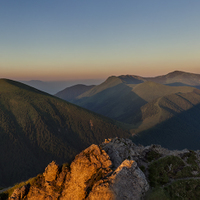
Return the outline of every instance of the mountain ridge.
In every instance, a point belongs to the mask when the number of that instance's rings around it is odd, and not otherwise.
[[[70,161],[79,152],[91,144],[101,142],[108,135],[128,136],[128,132],[121,129],[118,123],[114,121],[67,102],[41,91],[18,82],[6,79],[2,79],[0,82],[0,104],[1,108],[0,113],[0,166],[1,171],[0,180],[0,185],[8,186],[9,185],[34,175],[42,170],[44,166],[52,160],[56,160],[59,164],[65,161]],[[34,164],[35,168],[31,168]]]
[[[89,85],[89,86],[81,84],[79,84],[66,88],[63,90],[55,94],[55,96],[56,96],[67,101],[68,101],[72,100],[81,95],[81,94],[86,92],[94,87],[96,85]]]
[[[73,100],[70,101],[75,104],[100,114],[125,123],[129,123],[128,119],[132,112],[132,115],[143,106],[149,102],[160,97],[172,94],[182,92],[180,93],[192,92],[196,88],[187,86],[170,86],[150,81],[146,81],[139,83],[135,84],[130,84],[130,80],[127,85],[127,82],[123,82],[120,78],[116,77],[109,77],[106,81],[98,86],[96,86],[84,93],[79,96]]]
[[[72,101],[73,103],[86,108],[100,114],[122,122],[125,128],[129,129],[133,135],[132,140],[137,143],[148,145],[152,143],[161,144],[165,147],[171,149],[176,148],[180,149],[186,147],[193,149],[198,149],[198,142],[200,138],[198,131],[200,128],[198,123],[196,123],[196,118],[200,118],[199,109],[200,102],[198,86],[200,79],[200,75],[196,74],[178,71],[174,71],[162,76],[158,76],[151,79],[132,75],[111,76],[104,82],[100,85],[93,88]],[[179,143],[174,143],[178,138],[181,138]]]

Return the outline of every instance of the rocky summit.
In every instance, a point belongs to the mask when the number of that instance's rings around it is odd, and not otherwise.
[[[60,167],[53,161],[47,166],[43,174],[40,174],[36,177],[31,179],[22,186],[14,190],[8,200],[19,200],[23,199],[34,200],[38,199],[45,200],[63,200],[67,199],[80,200],[98,200],[102,199],[107,200],[115,200],[132,199],[136,200],[143,199],[198,199],[200,196],[200,191],[199,187],[200,183],[200,152],[187,150],[177,151],[178,150],[171,151],[158,145],[145,146],[139,145],[135,145],[130,139],[123,139],[116,138],[106,140],[100,145],[92,145],[77,155],[71,164],[64,164]],[[4,191],[4,196],[7,194]]]

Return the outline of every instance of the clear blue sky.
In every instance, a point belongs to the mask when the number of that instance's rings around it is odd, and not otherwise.
[[[200,0],[194,0],[112,0],[37,0],[1,0],[0,5],[0,63],[1,77],[15,79],[27,80],[31,79],[50,80],[85,79],[105,78],[111,75],[132,74],[136,75],[149,76],[164,74],[174,70],[180,70],[197,73],[200,73]]]

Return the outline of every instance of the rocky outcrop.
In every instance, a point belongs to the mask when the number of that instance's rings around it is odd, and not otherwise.
[[[120,151],[118,156],[113,156],[114,152],[109,154],[104,149],[109,149],[105,144],[101,146],[92,145],[77,155],[69,167],[59,167],[54,161],[47,166],[44,173],[35,178],[31,183],[28,189],[24,193],[24,187],[15,190],[10,198],[11,199],[26,199],[33,200],[40,199],[42,200],[53,199],[67,200],[65,199],[78,200],[85,199],[90,200],[107,199],[111,200],[126,199],[140,199],[145,193],[149,189],[149,185],[144,174],[137,165],[136,161],[129,159],[124,159],[129,155],[124,152],[124,154]],[[115,145],[115,150],[118,148]]]
[[[70,173],[70,180],[65,182],[65,186],[64,188],[60,199],[62,200],[67,199],[71,199],[76,200],[85,199],[88,195],[91,190],[94,183],[101,179],[105,178],[108,174],[112,172],[113,171],[109,168],[112,164],[109,157],[104,150],[102,150],[96,145],[91,145],[90,147],[83,151],[78,155],[77,155],[75,159],[72,163],[70,167],[71,168]]]
[[[29,190],[30,185],[27,185],[23,186],[20,188],[15,189],[13,193],[9,199],[11,200],[12,199],[17,200],[24,199],[24,198],[27,194]]]
[[[35,200],[39,199],[44,200],[101,200],[121,200],[125,199],[132,200],[137,200],[145,198],[150,199],[200,199],[200,151],[193,151],[185,149],[181,151],[176,150],[172,151],[164,148],[158,145],[152,145],[148,146],[136,145],[129,139],[117,138],[105,140],[101,145],[92,145],[77,155],[71,165],[65,164],[60,167],[53,161],[47,166],[43,174],[41,174],[27,182],[24,186],[15,190],[9,200],[23,200],[21,199]],[[156,194],[156,187],[159,190]],[[146,194],[151,196],[146,197]]]
[[[148,191],[149,187],[149,185],[142,171],[137,167],[137,163],[135,161],[131,160],[126,160],[122,162],[122,163],[112,174],[112,175],[103,180],[98,181],[93,187],[92,190],[89,195],[88,200],[97,200],[104,199],[108,200],[112,199],[121,200],[129,200],[133,199],[138,200],[144,195],[144,193]]]
[[[46,182],[51,182],[55,180],[58,175],[58,168],[59,168],[57,164],[56,165],[55,161],[53,161],[45,168],[45,172],[43,174],[45,181]]]
[[[44,200],[101,200],[133,200],[143,199],[146,194],[151,195],[149,199],[154,199],[157,194],[156,199],[175,199],[179,198],[186,199],[200,199],[200,189],[198,189],[200,184],[200,151],[192,151],[185,149],[181,151],[176,150],[172,151],[164,148],[158,145],[152,145],[148,146],[136,145],[129,139],[117,138],[105,140],[101,145],[92,145],[77,155],[71,165],[65,164],[60,167],[53,161],[47,166],[43,174],[41,174],[27,182],[24,186],[15,190],[9,200],[35,200],[39,199]],[[158,193],[154,194],[156,188],[160,189]]]
[[[169,150],[165,148],[163,148],[159,145],[154,145],[154,144],[145,147],[141,145],[136,145],[129,139],[119,138],[116,138],[112,139],[107,139],[100,145],[102,149],[104,149],[108,155],[109,155],[115,169],[126,159],[132,160],[136,161],[139,167],[144,166],[148,167],[148,165],[152,160],[163,157],[172,155],[175,156],[179,156],[186,153],[189,153],[190,151],[186,149],[182,150]]]

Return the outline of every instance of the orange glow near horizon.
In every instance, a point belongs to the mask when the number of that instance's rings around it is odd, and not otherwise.
[[[1,78],[5,78],[17,80],[31,80],[54,81],[76,80],[93,79],[105,79],[111,76],[127,75],[127,74],[131,75],[135,75],[147,77],[151,77],[156,76],[163,75],[176,70],[200,74],[200,63],[191,63],[187,62],[183,63],[173,63],[167,62],[169,63],[155,63],[157,64],[149,63],[150,64],[144,63],[139,63],[134,65],[128,64],[122,64],[105,66],[89,67],[80,67],[80,66],[68,68],[63,68],[65,67],[59,68],[48,68],[44,67],[39,69],[34,67],[30,69],[24,68],[17,69],[15,68],[11,70],[1,70]]]

